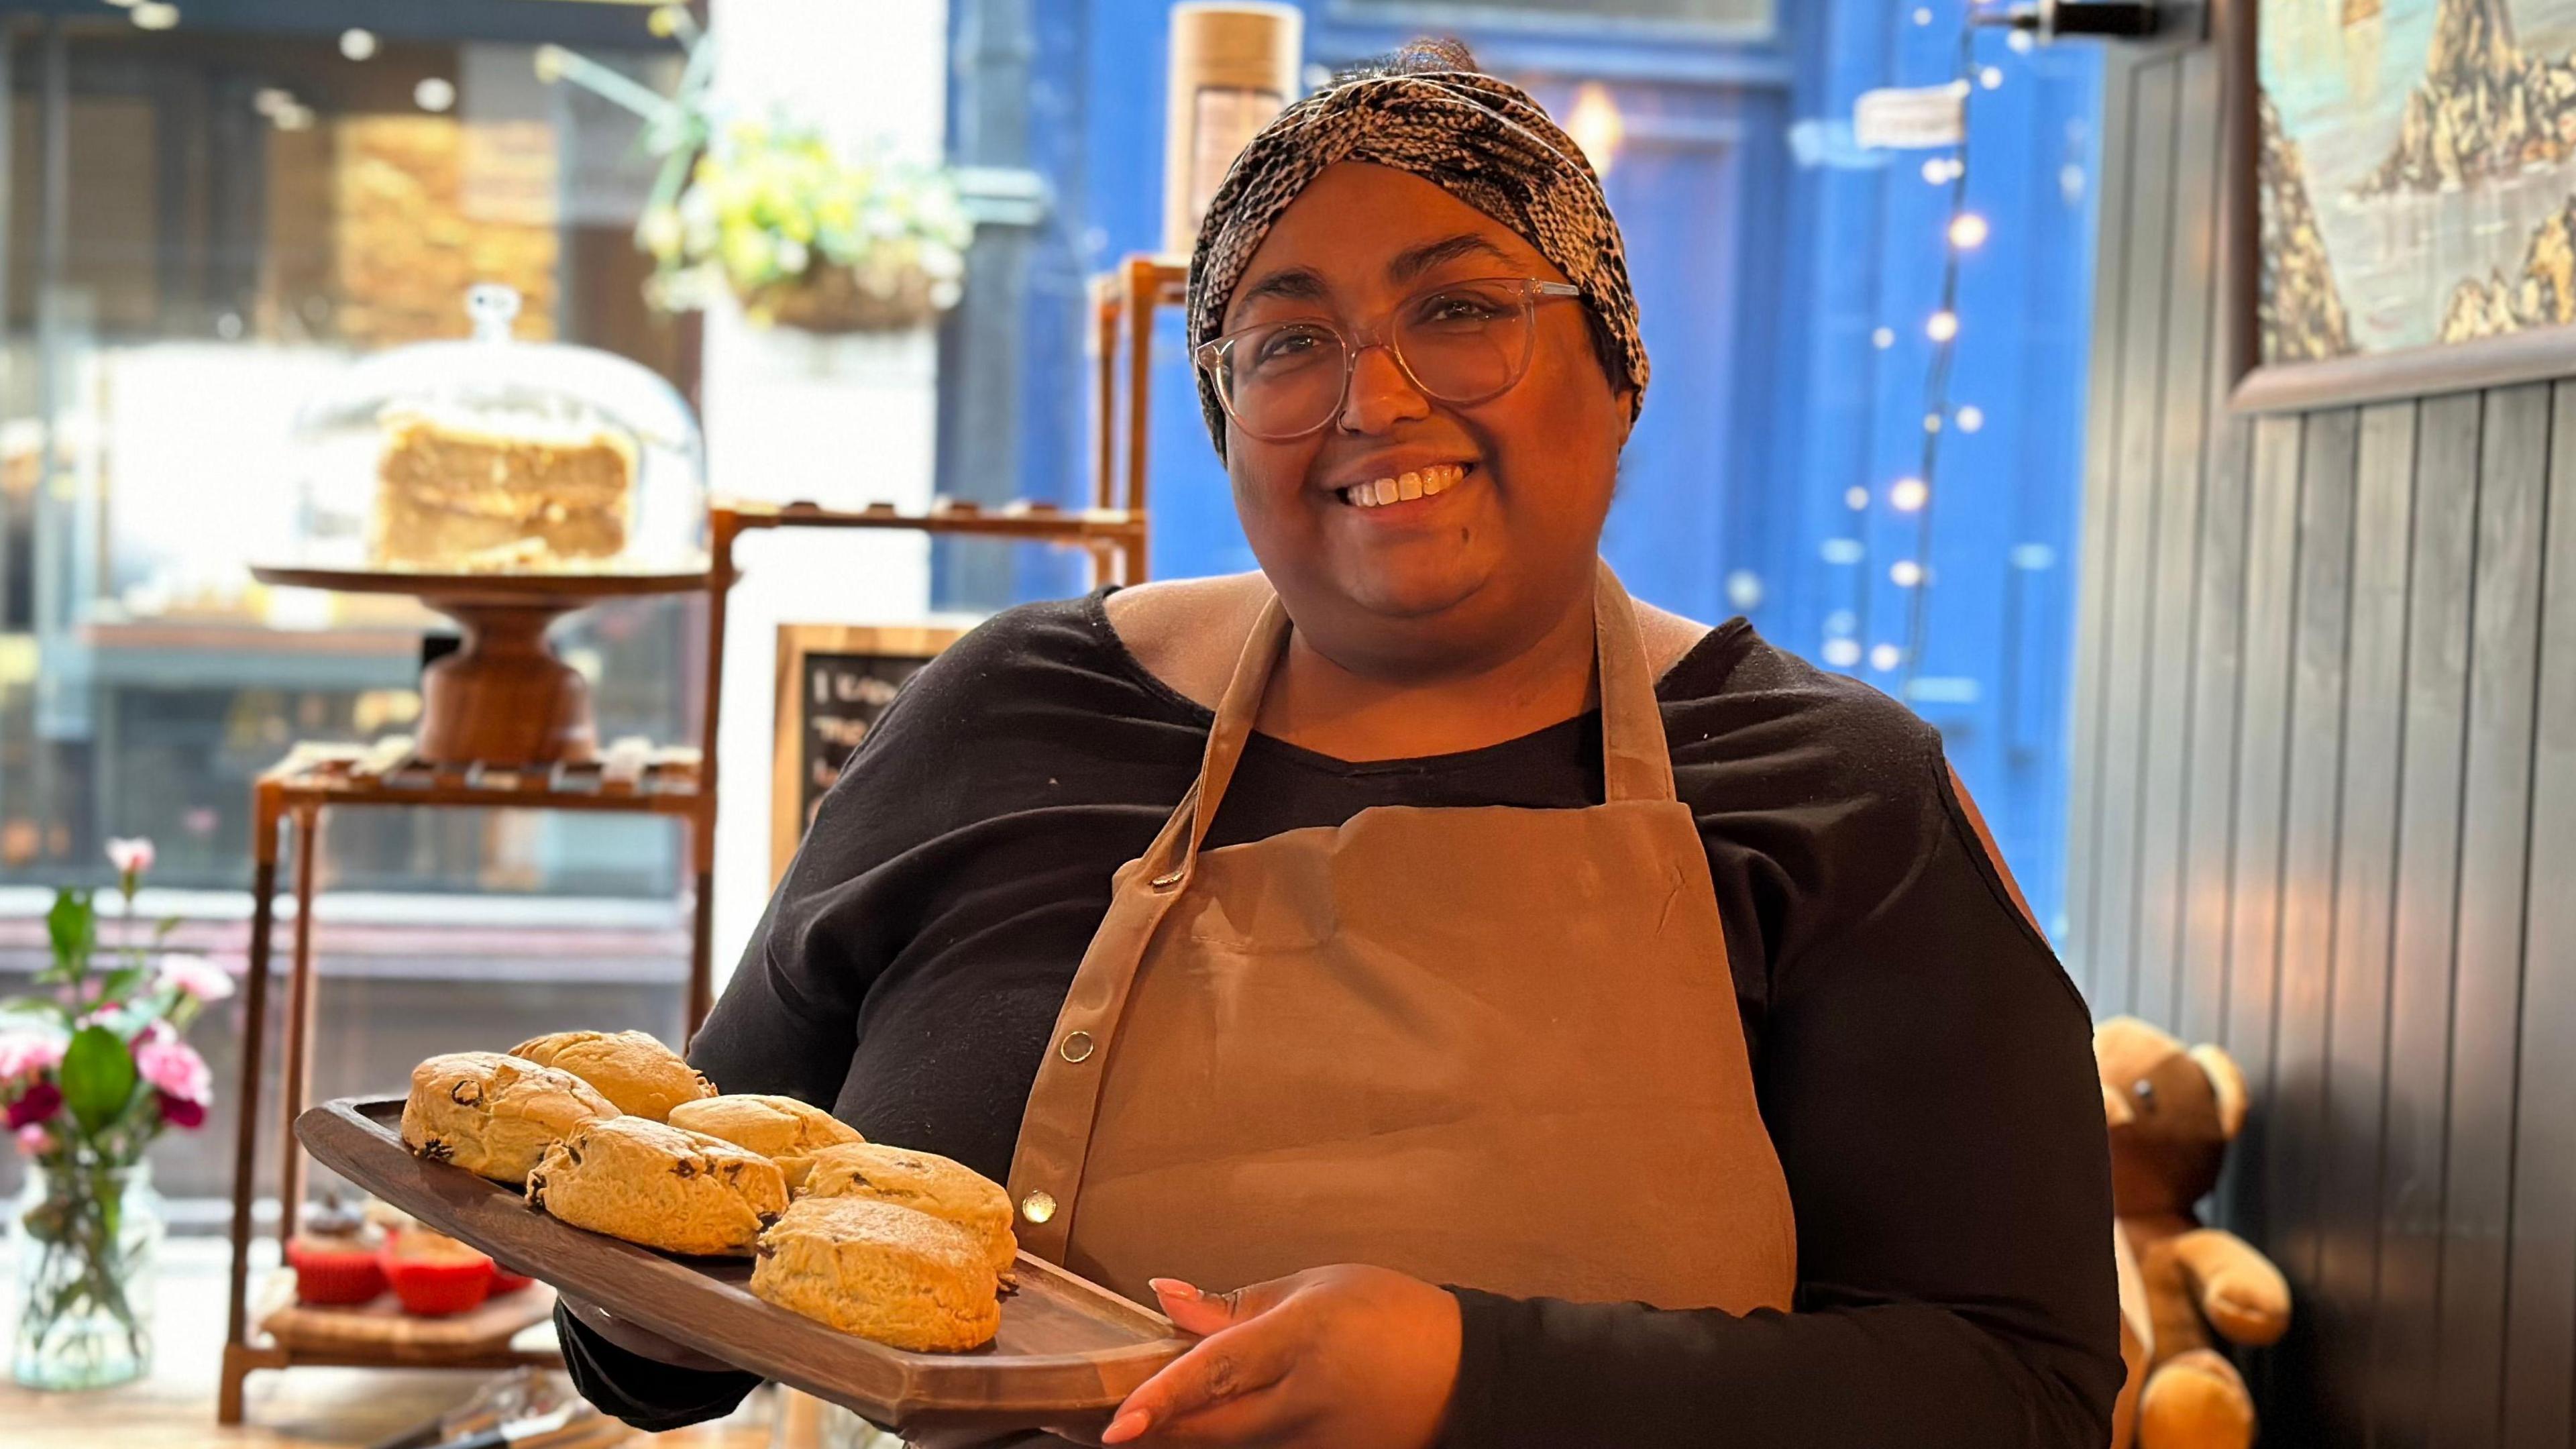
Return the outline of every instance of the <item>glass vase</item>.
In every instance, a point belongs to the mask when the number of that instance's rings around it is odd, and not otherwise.
[[[153,1189],[148,1162],[123,1168],[33,1163],[9,1221],[16,1268],[18,1319],[13,1341],[12,1375],[23,1386],[45,1390],[80,1390],[110,1387],[140,1378],[150,1369],[154,1260],[164,1229],[161,1199]]]

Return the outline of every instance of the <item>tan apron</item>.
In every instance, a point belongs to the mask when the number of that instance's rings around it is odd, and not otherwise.
[[[1116,872],[1111,908],[1080,965],[1028,1103],[1009,1179],[1023,1247],[1143,1302],[1155,1274],[1220,1291],[1326,1264],[1357,1261],[1502,1294],[1724,1309],[1787,1308],[1795,1279],[1792,1204],[1758,1109],[1705,852],[1689,809],[1677,801],[1647,658],[1629,598],[1604,566],[1595,607],[1608,802],[1580,809],[1379,807],[1347,822],[1201,851],[1290,630],[1275,597],[1252,632],[1214,719],[1199,780],[1144,855]]]

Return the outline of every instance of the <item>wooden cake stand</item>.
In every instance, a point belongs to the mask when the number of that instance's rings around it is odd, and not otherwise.
[[[416,736],[416,752],[428,761],[517,765],[591,762],[598,752],[587,682],[552,651],[546,634],[556,619],[604,599],[704,591],[708,576],[702,572],[468,574],[256,565],[251,574],[264,584],[348,592],[410,595],[459,625],[462,648],[426,667],[422,680],[423,713]]]

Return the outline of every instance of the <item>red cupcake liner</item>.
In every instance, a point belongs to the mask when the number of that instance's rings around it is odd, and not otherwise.
[[[479,1253],[468,1255],[405,1256],[389,1243],[381,1258],[382,1270],[406,1312],[419,1316],[445,1316],[469,1311],[481,1305],[492,1292],[495,1275],[493,1261]]]
[[[374,1251],[354,1243],[315,1242],[299,1239],[289,1243],[284,1255],[296,1274],[296,1297],[300,1303],[317,1306],[346,1306],[367,1303],[387,1289],[387,1277]]]

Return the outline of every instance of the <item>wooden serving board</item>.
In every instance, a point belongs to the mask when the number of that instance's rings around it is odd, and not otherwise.
[[[433,1364],[459,1358],[483,1358],[505,1351],[515,1335],[549,1319],[554,1304],[555,1292],[541,1283],[488,1299],[476,1308],[460,1314],[432,1317],[409,1315],[390,1291],[362,1305],[318,1306],[296,1302],[291,1270],[281,1273],[270,1289],[270,1306],[260,1319],[262,1329],[280,1345],[291,1350],[381,1349],[395,1362]]]
[[[1163,1316],[1023,1252],[1017,1261],[1018,1290],[1004,1299],[998,1336],[983,1349],[961,1354],[910,1353],[845,1334],[755,1298],[748,1290],[750,1260],[679,1257],[574,1227],[526,1206],[520,1193],[447,1164],[417,1159],[398,1139],[402,1099],[352,1099],[311,1108],[296,1121],[296,1134],[317,1160],[431,1227],[471,1244],[503,1263],[691,1348],[846,1407],[907,1437],[947,1430],[1098,1427],[1125,1395],[1191,1344]]]

